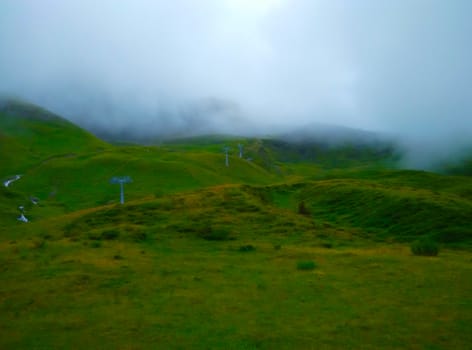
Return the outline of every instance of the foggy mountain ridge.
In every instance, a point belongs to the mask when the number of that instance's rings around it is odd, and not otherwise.
[[[105,141],[132,143],[147,145],[157,145],[164,142],[187,138],[198,137],[212,137],[216,135],[233,138],[256,138],[274,141],[268,143],[289,149],[301,151],[305,148],[309,149],[313,146],[328,150],[346,146],[356,148],[360,150],[365,149],[376,150],[381,153],[389,154],[400,159],[400,166],[407,168],[426,170],[450,170],[459,174],[464,173],[469,174],[468,167],[463,169],[461,164],[469,164],[472,157],[472,144],[464,144],[463,148],[453,154],[449,152],[439,153],[427,144],[423,144],[421,140],[405,140],[396,135],[341,126],[319,123],[311,123],[304,126],[290,128],[286,126],[276,125],[269,128],[252,123],[250,119],[242,117],[242,113],[233,105],[213,99],[200,104],[193,104],[194,110],[188,106],[179,118],[179,125],[175,124],[176,115],[168,115],[164,117],[156,113],[156,124],[148,125],[144,130],[138,119],[138,123],[133,125],[124,125],[122,129],[113,128],[109,129],[84,125],[78,125]],[[74,123],[74,121],[62,117],[57,113],[17,98],[0,97],[0,112],[17,117],[44,120],[63,120]],[[219,113],[221,125],[227,123],[228,119],[233,121],[229,126],[234,126],[234,120],[239,123],[240,129],[223,129],[212,123],[213,118]],[[245,133],[248,129],[252,133]]]
[[[0,5],[0,94],[17,96],[52,111],[107,139],[125,138],[137,140],[220,133],[245,135],[286,134],[318,124],[340,125],[356,130],[368,130],[383,135],[392,135],[406,151],[405,167],[428,168],[439,159],[454,159],[467,153],[472,143],[472,48],[470,44],[472,2],[465,0],[447,2],[440,0],[360,1],[332,0],[262,0],[258,1],[226,0],[176,0],[171,2],[162,0],[113,1],[3,0]],[[335,141],[343,131],[329,132],[327,138],[315,129],[316,136]],[[347,136],[363,140],[370,136],[348,132]]]

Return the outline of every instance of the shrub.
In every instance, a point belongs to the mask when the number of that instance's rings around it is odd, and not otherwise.
[[[230,238],[230,233],[227,229],[219,228],[215,229],[210,226],[208,226],[203,229],[198,230],[198,236],[206,240],[213,241],[222,241],[229,240]]]
[[[311,261],[301,261],[297,262],[297,269],[300,270],[313,270],[316,266],[315,262],[310,260]]]
[[[328,241],[324,242],[320,245],[323,247],[328,249],[333,248],[333,243]]]
[[[244,245],[239,247],[239,251],[244,252],[248,252],[256,250],[254,249],[256,248],[252,245]]]
[[[273,246],[275,250],[280,250],[282,247],[282,245],[280,244],[274,244]]]
[[[148,237],[147,233],[145,231],[137,230],[139,231],[131,232],[130,235],[131,239],[136,242],[140,242],[145,241]]]
[[[300,201],[302,202],[299,202],[298,207],[298,213],[302,215],[308,215],[310,214],[308,209],[307,209],[306,205],[304,201]]]
[[[113,240],[117,238],[118,238],[119,234],[120,234],[118,230],[108,230],[103,232],[102,231],[101,237],[102,239],[109,240]]]
[[[96,232],[90,232],[88,235],[88,237],[90,240],[97,241],[102,239],[102,235]]]
[[[100,248],[102,245],[103,244],[99,241],[93,241],[90,246],[93,248]]]
[[[430,239],[425,239],[414,242],[411,246],[411,250],[414,255],[423,256],[437,256],[439,252],[439,248],[438,244]]]

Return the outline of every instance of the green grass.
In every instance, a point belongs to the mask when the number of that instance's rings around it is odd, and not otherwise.
[[[472,305],[471,254],[472,178],[388,169],[396,156],[388,149],[355,148],[351,145],[324,150],[318,145],[285,149],[272,141],[223,136],[194,138],[170,142],[158,147],[109,145],[51,113],[27,104],[0,110],[1,178],[20,173],[24,176],[8,188],[0,187],[0,349],[90,348],[95,349],[314,349],[465,349],[471,345]],[[426,238],[441,249],[437,257],[417,257],[410,249],[410,242]],[[130,175],[134,182],[125,186],[126,204],[119,205],[119,186],[108,183],[111,176]],[[235,149],[241,141],[251,162],[232,154],[229,168],[224,166],[223,144]],[[24,205],[30,222],[26,224],[17,221],[18,205]],[[37,206],[28,201],[31,194],[41,199]]]
[[[36,106],[16,101],[9,101],[0,106],[0,156],[2,160],[2,176],[12,175],[23,172],[34,165],[51,159],[69,157],[86,152],[98,152],[106,149],[108,145],[82,129],[60,117]]]
[[[310,260],[305,260],[303,261],[298,261],[297,264],[297,269],[300,270],[307,270],[307,271],[315,269],[316,265],[314,261]]]
[[[5,243],[1,245],[2,273],[0,315],[2,336],[0,342],[1,348],[67,348],[80,344],[92,348],[236,348],[282,349],[299,348],[364,348],[368,349],[429,348],[467,348],[472,340],[469,330],[472,315],[469,253],[448,250],[433,260],[416,258],[403,246],[352,248],[329,250],[298,245],[284,245],[283,251],[276,251],[262,239],[257,240],[257,250],[250,254],[241,254],[232,242],[209,242],[185,236],[181,237],[157,230],[151,243],[128,243],[121,241],[106,241],[101,247],[93,248],[81,241],[58,240],[49,242],[39,250],[27,242]],[[318,263],[318,269],[294,274],[296,262],[314,257]]]
[[[433,186],[431,182],[417,185],[402,180],[405,174],[397,170],[396,179],[392,173],[387,181],[373,177],[369,179],[349,178],[312,181],[290,185],[274,186],[271,190],[273,203],[279,207],[299,211],[301,203],[305,203],[305,210],[314,218],[329,222],[334,225],[359,230],[364,234],[374,239],[405,241],[411,241],[423,236],[442,243],[455,244],[472,243],[472,230],[469,223],[472,212],[472,198],[468,194],[472,184],[469,178],[459,178],[447,179],[441,176],[431,174],[431,177],[439,183]],[[439,179],[444,179],[446,183],[440,183]]]

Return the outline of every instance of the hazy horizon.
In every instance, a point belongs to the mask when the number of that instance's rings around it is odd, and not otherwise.
[[[314,123],[331,124],[398,135],[409,145],[411,162],[426,164],[431,157],[447,157],[472,145],[472,48],[470,44],[472,3],[465,0],[450,2],[431,0],[381,2],[372,0],[348,1],[281,0],[119,1],[3,0],[0,7],[0,93],[17,96],[52,110],[83,126],[100,130],[131,130],[137,133],[176,133],[185,130],[207,132],[248,132],[301,127]]]

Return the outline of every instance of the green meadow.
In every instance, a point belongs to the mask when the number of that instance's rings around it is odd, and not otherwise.
[[[13,101],[0,109],[0,181],[21,175],[20,179],[0,188],[0,349],[345,349],[468,349],[472,343],[472,178],[466,176],[468,163],[460,170],[456,164],[453,175],[397,168],[398,156],[389,144],[381,147],[344,144],[336,148],[318,144],[290,145],[269,139],[219,136],[200,137],[162,142],[158,146],[116,145],[107,143],[63,119],[37,107]],[[129,175],[134,181],[125,185],[125,205],[119,205],[119,185],[109,183],[110,177]],[[414,255],[411,246],[427,243],[439,251],[431,256]],[[229,168],[225,166],[223,146],[231,147]],[[20,222],[18,206],[24,206],[29,223]],[[237,144],[245,144],[244,158],[238,158]]]

